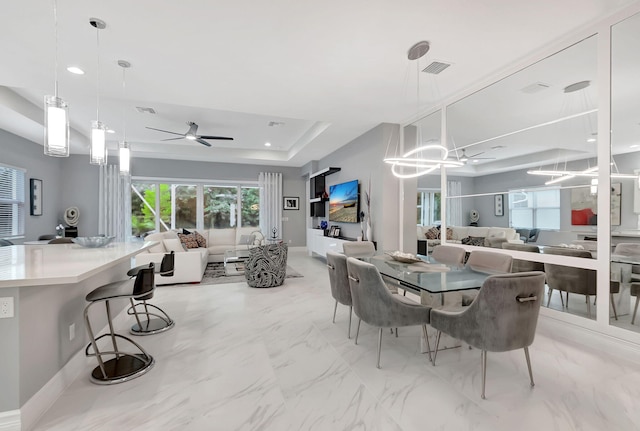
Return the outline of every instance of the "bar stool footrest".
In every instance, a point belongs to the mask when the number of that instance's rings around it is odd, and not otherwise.
[[[155,319],[144,320],[140,322],[140,325],[134,324],[130,329],[130,333],[134,335],[144,336],[145,335],[151,335],[169,330],[175,326],[175,322],[171,320],[168,322],[160,318],[153,318]]]
[[[92,382],[97,384],[106,385],[121,383],[133,379],[142,375],[149,371],[154,366],[155,361],[152,356],[145,354],[121,354],[120,358],[113,358],[103,363],[107,377],[103,376],[100,366],[95,367],[92,372],[90,377]]]

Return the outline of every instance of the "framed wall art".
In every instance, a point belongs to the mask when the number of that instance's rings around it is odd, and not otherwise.
[[[30,178],[30,215],[35,216],[41,216],[43,213],[43,181],[40,179]]]

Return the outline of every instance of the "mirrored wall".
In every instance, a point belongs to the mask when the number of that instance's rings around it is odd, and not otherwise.
[[[612,325],[640,332],[640,320],[634,316],[640,291],[640,190],[637,178],[624,178],[625,174],[637,175],[640,169],[640,80],[640,58],[637,54],[637,47],[640,42],[640,15],[635,15],[613,26],[611,33],[612,40],[611,87],[611,119],[612,123],[611,146],[612,153],[611,170],[612,194],[618,195],[617,206],[611,207],[620,214],[620,218],[612,222],[611,242],[612,246],[611,263],[611,273],[613,298],[616,309],[616,316],[612,312],[610,321]]]

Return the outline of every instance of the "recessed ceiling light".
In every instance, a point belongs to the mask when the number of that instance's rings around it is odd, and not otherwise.
[[[76,66],[70,66],[66,68],[69,72],[78,75],[83,75],[85,72],[83,70]]]
[[[116,132],[112,129],[108,129],[107,128],[106,133],[113,134]]]
[[[264,145],[267,147],[270,147],[271,145],[271,143],[270,142],[266,142]]]
[[[594,138],[590,138],[586,140],[588,141],[586,142],[591,143],[596,142],[596,139]]]
[[[640,144],[633,144],[635,145],[631,145],[630,148],[636,148],[640,147]]]
[[[473,162],[471,163],[477,163],[480,161],[476,159],[475,159],[471,161]]]

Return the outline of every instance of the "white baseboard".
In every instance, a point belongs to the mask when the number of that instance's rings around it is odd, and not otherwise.
[[[21,427],[20,418],[20,410],[12,410],[10,411],[0,412],[0,431],[20,431],[20,425]]]
[[[60,396],[74,381],[84,373],[87,373],[94,365],[94,360],[86,357],[84,352],[85,348],[83,347],[51,379],[18,410],[0,413],[0,431],[27,431],[33,428],[33,427],[47,410],[51,407]],[[17,428],[3,428],[3,414],[17,412]],[[128,318],[126,307],[114,318],[114,327],[126,326]],[[98,334],[108,331],[108,326],[106,325]]]

